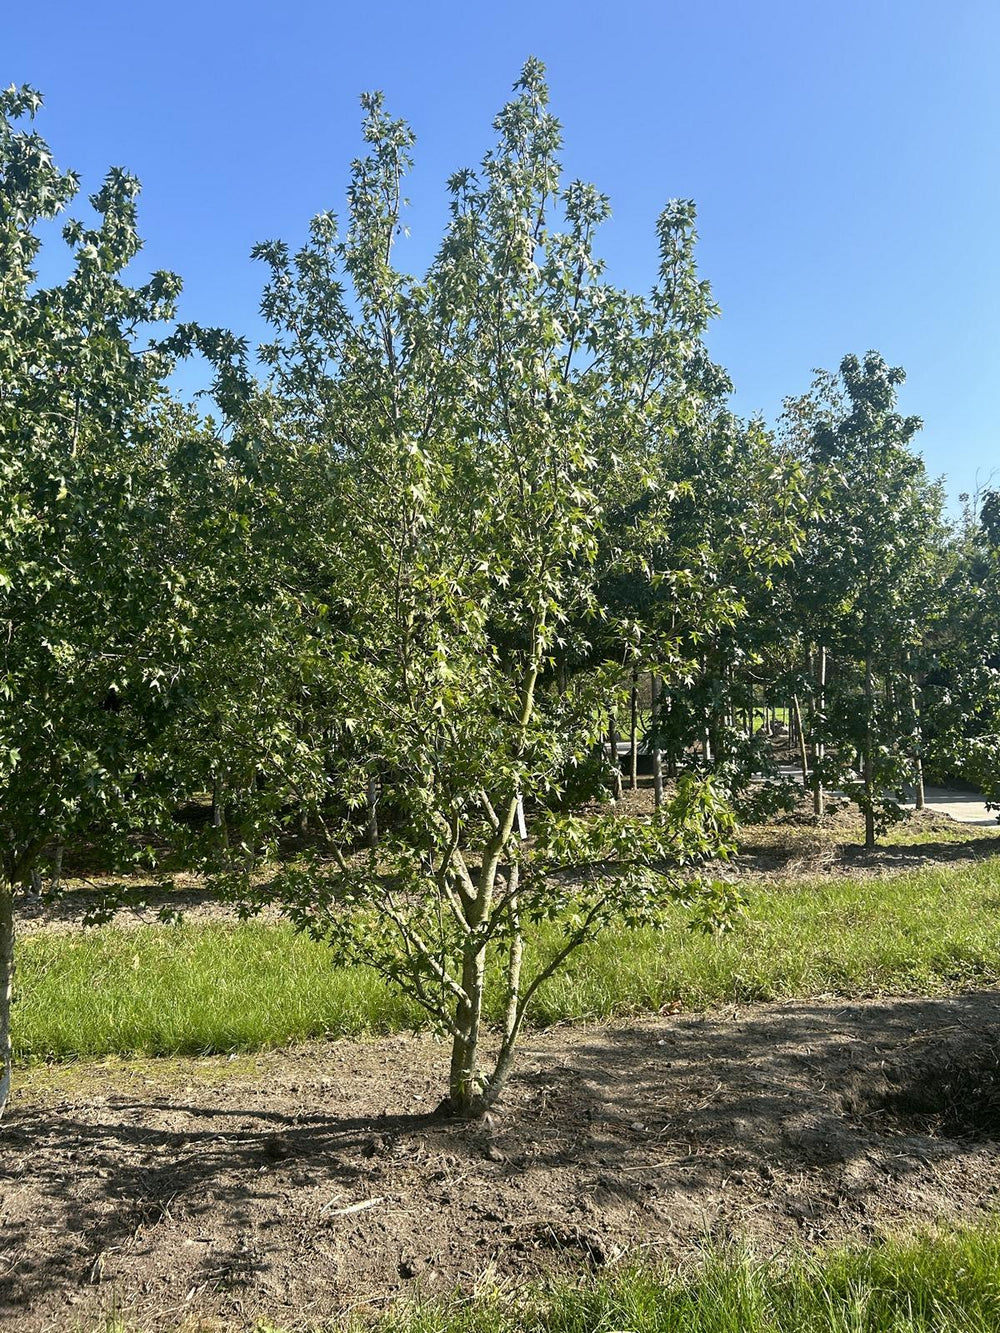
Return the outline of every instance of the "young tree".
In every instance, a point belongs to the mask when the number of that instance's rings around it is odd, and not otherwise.
[[[647,493],[653,486],[651,420],[661,425],[672,402],[689,413],[702,392],[686,367],[698,347],[669,301],[645,303],[606,284],[592,245],[608,204],[591,186],[559,180],[559,126],[549,112],[542,67],[531,60],[495,124],[499,139],[478,172],[459,171],[450,183],[451,219],[437,256],[420,282],[393,266],[412,137],[374,95],[364,99],[367,154],[354,164],[345,233],[324,214],[297,255],[275,241],[257,249],[272,271],[263,304],[277,336],[263,351],[273,381],[246,411],[238,432],[248,449],[291,451],[298,460],[294,491],[309,498],[312,523],[283,579],[304,607],[298,646],[316,661],[315,687],[330,711],[312,741],[324,749],[329,798],[312,809],[326,836],[322,858],[303,859],[279,877],[278,891],[293,919],[349,959],[377,968],[421,1004],[453,1040],[447,1104],[460,1115],[483,1113],[504,1090],[527,1006],[548,975],[609,920],[650,921],[677,899],[699,904],[703,921],[714,922],[729,902],[726,888],[698,882],[697,866],[725,847],[731,819],[712,779],[685,781],[675,802],[646,823],[580,815],[567,791],[567,773],[586,759],[605,727],[609,680],[621,670],[621,636],[605,636],[599,553],[608,530],[604,468],[622,468]],[[561,940],[550,957],[524,964],[525,927],[543,919],[556,923]],[[499,991],[500,1045],[487,1064],[481,1036],[488,975]],[[377,846],[363,847],[357,817],[374,788],[379,812]],[[570,638],[585,668],[568,683],[559,663]],[[670,218],[660,230],[666,286],[675,268]],[[626,356],[646,335],[645,360]]]
[[[841,362],[839,383],[821,376],[811,396],[790,405],[788,417],[801,428],[812,412],[807,448],[820,508],[806,542],[807,555],[796,568],[797,597],[806,641],[817,646],[824,669],[822,716],[817,734],[829,748],[817,772],[818,781],[839,780],[865,814],[867,847],[873,847],[879,830],[900,811],[891,791],[911,780],[914,748],[912,701],[916,692],[911,658],[919,651],[937,593],[936,565],[941,533],[941,489],[928,482],[922,462],[908,447],[921,422],[896,412],[897,391],[904,378],[902,370],[889,367],[878,353],[868,352],[862,362],[850,355]]]

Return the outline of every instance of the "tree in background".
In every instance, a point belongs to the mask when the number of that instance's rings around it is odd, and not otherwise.
[[[905,376],[872,351],[862,361],[850,355],[841,362],[839,380],[821,375],[809,396],[786,405],[786,426],[805,451],[819,505],[793,579],[806,642],[815,647],[824,671],[815,688],[819,702],[813,736],[825,756],[816,767],[817,783],[839,783],[864,811],[867,847],[874,846],[878,831],[900,814],[895,790],[912,780],[915,753],[916,665],[937,600],[940,585],[937,561],[942,539],[941,488],[928,482],[922,462],[908,447],[921,422],[896,412],[897,391]]]
[[[98,219],[93,227],[71,219],[62,230],[73,256],[72,272],[58,287],[37,287],[34,269],[40,224],[59,215],[78,189],[74,174],[57,171],[46,143],[22,124],[36,113],[41,99],[28,87],[0,93],[0,643],[0,1111],[9,1092],[15,890],[38,880],[39,868],[59,856],[63,841],[81,833],[131,862],[141,857],[148,835],[167,808],[148,776],[159,734],[182,676],[195,616],[182,568],[162,559],[171,493],[190,479],[176,476],[162,450],[164,423],[173,413],[162,385],[171,360],[153,348],[137,349],[137,329],[169,318],[180,284],[171,274],[159,273],[135,289],[121,279],[140,246],[136,225],[137,182],[121,169],[112,170],[91,202]]]

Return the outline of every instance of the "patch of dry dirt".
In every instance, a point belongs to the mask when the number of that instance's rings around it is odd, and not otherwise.
[[[432,1293],[554,1270],[577,1272],[638,1258],[682,1257],[710,1238],[745,1238],[767,1253],[789,1242],[820,1244],[867,1239],[889,1227],[946,1217],[970,1220],[995,1207],[1000,1193],[1000,994],[989,993],[851,1004],[821,1000],[531,1034],[504,1110],[492,1123],[464,1124],[436,1117],[445,1049],[427,1037],[325,1044],[259,1056],[249,1065],[216,1060],[169,1062],[169,1079],[151,1065],[83,1068],[61,1093],[18,1093],[0,1130],[0,1322],[27,1333],[89,1324],[110,1308],[157,1331],[197,1314],[245,1328],[263,1315],[286,1327],[317,1323],[350,1308],[378,1308],[404,1293]]]

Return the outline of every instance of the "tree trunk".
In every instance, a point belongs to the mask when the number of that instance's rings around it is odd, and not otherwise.
[[[874,701],[874,678],[870,654],[865,657],[865,742],[863,761],[863,774],[865,794],[865,847],[869,850],[876,847],[874,811],[874,737],[873,719]]]
[[[10,1029],[10,1014],[14,966],[13,885],[7,880],[0,877],[0,1118],[9,1098],[11,1082],[12,1056]]]
[[[638,672],[633,669],[630,699],[630,786],[633,791],[638,789]]]
[[[818,651],[818,658],[816,712],[820,727],[825,723],[825,694],[827,663],[826,647],[820,644]],[[821,819],[825,813],[825,796],[822,783],[818,776],[814,774],[813,792],[814,814]],[[813,752],[814,766],[822,761],[825,756],[825,748],[822,740],[816,739],[814,743]]]
[[[368,777],[366,796],[366,809],[367,813],[365,834],[367,847],[372,848],[378,847],[379,833],[377,809],[378,781],[373,773]]]
[[[478,1050],[480,1032],[486,956],[486,948],[468,939],[464,951],[462,975],[462,985],[466,998],[458,1003],[456,1013],[456,1031],[453,1037],[449,1087],[449,1105],[453,1114],[464,1117],[472,1117],[481,1113],[482,1080],[479,1073]]]
[[[808,788],[809,780],[808,758],[800,704],[798,696],[794,694],[792,715],[798,744],[803,784],[804,788]]]
[[[618,752],[618,732],[613,712],[609,715],[608,732],[608,739],[610,756],[612,768],[612,791],[613,799],[617,802],[622,800],[623,792],[622,772]]]
[[[925,808],[925,795],[922,756],[921,752],[922,742],[920,715],[917,697],[917,688],[913,673],[907,675],[914,741],[914,770],[915,810],[920,811]]]
[[[652,763],[654,787],[654,803],[656,808],[661,808],[663,800],[663,784],[662,761],[659,739],[659,716],[660,680],[657,674],[651,674],[651,712],[653,737],[652,752]]]

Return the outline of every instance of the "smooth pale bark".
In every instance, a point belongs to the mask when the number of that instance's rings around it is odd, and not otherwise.
[[[9,1097],[11,1082],[12,1058],[10,1031],[10,1014],[14,967],[14,938],[13,887],[9,881],[0,879],[0,1117],[3,1113]]]
[[[633,669],[630,699],[630,786],[633,791],[638,788],[638,672]]]
[[[921,751],[922,739],[919,708],[918,703],[916,682],[911,674],[908,679],[915,743],[914,766],[915,808],[918,811],[925,809],[925,794],[923,768]]]
[[[623,787],[621,767],[618,752],[618,734],[616,722],[613,714],[609,715],[608,736],[610,758],[612,767],[612,792],[615,802],[621,801],[623,794]]]
[[[874,675],[871,659],[868,655],[865,660],[865,743],[863,759],[863,776],[865,792],[865,849],[872,849],[876,846],[874,808],[874,734],[873,721],[874,699]]]
[[[378,784],[376,776],[372,775],[368,778],[366,797],[366,844],[371,848],[378,846],[379,834],[377,807]]]
[[[659,808],[662,804],[663,798],[663,785],[662,758],[659,740],[659,705],[661,684],[659,676],[654,673],[651,677],[651,702],[653,741],[652,752],[652,762],[654,786],[654,797],[655,807]]]
[[[818,713],[821,727],[824,721],[826,676],[827,668],[826,646],[820,645],[818,651],[816,712]],[[818,776],[814,775],[813,790],[814,814],[821,819],[825,813],[825,796],[823,786]],[[824,757],[824,743],[818,739],[814,741],[813,753],[814,765],[820,763]]]
[[[793,720],[798,744],[803,785],[808,787],[809,777],[808,760],[805,736],[802,720],[802,714],[798,695],[793,695]]]

